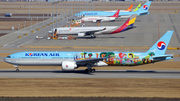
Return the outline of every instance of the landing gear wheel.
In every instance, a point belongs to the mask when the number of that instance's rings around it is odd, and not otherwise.
[[[95,69],[93,69],[92,68],[91,73],[94,73],[95,71]]]
[[[96,38],[96,36],[92,35],[91,34],[91,38]]]
[[[85,71],[87,74],[89,70],[87,69]]]
[[[16,69],[16,72],[19,72],[19,69]]]

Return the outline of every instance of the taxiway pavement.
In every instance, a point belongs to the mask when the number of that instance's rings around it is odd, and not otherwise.
[[[20,68],[20,72],[16,72],[15,70],[0,70],[0,78],[139,78],[156,79],[166,79],[164,78],[169,79],[180,79],[180,71],[172,70],[145,70],[147,71],[141,70],[98,70],[94,73],[89,74],[84,72],[84,70],[76,70],[72,72],[66,72],[59,70],[21,70]]]

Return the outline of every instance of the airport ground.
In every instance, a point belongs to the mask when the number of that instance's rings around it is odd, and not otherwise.
[[[78,101],[85,99],[86,101],[90,99],[97,101],[98,97],[101,100],[110,100],[114,101],[125,100],[152,100],[179,100],[180,91],[179,87],[180,79],[180,51],[176,49],[168,49],[166,54],[174,53],[174,57],[173,61],[168,61],[151,64],[136,66],[117,67],[117,66],[102,67],[96,68],[98,70],[93,74],[88,74],[83,72],[85,66],[73,72],[62,72],[60,67],[52,67],[54,66],[46,67],[20,66],[20,72],[15,72],[15,68],[11,65],[3,62],[4,57],[12,53],[23,51],[108,51],[138,51],[145,52],[168,30],[174,30],[174,32],[169,47],[180,47],[180,26],[179,13],[173,13],[175,10],[180,11],[180,2],[165,2],[161,3],[157,2],[153,2],[151,6],[149,15],[141,16],[137,17],[136,26],[138,27],[125,32],[113,35],[99,36],[95,39],[89,39],[89,38],[73,40],[45,40],[48,34],[47,31],[52,28],[52,20],[49,16],[45,22],[46,28],[42,27],[42,22],[39,22],[40,30],[36,30],[37,26],[36,20],[34,23],[33,28],[34,33],[30,33],[31,27],[26,27],[25,32],[22,26],[20,31],[21,39],[17,39],[18,32],[16,31],[0,37],[0,84],[0,95],[4,97],[50,97],[54,98],[56,97],[65,98],[76,99],[72,97],[77,97]],[[12,16],[15,18],[20,17],[28,18],[28,3],[24,2],[18,4],[1,2],[0,4],[1,14],[12,12],[19,15]],[[135,8],[140,2],[128,2],[124,3],[120,2],[112,3],[103,3],[99,2],[95,4],[95,10],[103,10],[126,9],[133,3]],[[52,11],[52,7],[51,3],[36,2],[32,5],[31,13],[36,14],[40,12],[40,14],[50,14]],[[123,24],[126,19],[120,20],[116,22],[104,23],[100,23],[100,26],[117,26]],[[84,23],[88,26],[96,26],[96,23]],[[36,35],[45,37],[39,40],[35,39]],[[13,22],[13,20],[9,24],[10,27]],[[41,18],[43,15],[36,15]],[[26,31],[28,35],[23,35]],[[24,20],[21,22],[23,26]],[[60,25],[61,21],[57,23]],[[104,5],[108,5],[105,8]],[[3,15],[0,15],[3,19]]]

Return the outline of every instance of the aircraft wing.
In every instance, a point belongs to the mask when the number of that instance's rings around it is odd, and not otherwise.
[[[94,64],[100,61],[104,61],[102,60],[108,58],[106,57],[102,58],[96,58],[83,60],[77,60],[76,63],[79,64],[83,65],[88,63],[89,64]]]
[[[166,55],[153,56],[151,57],[155,60],[163,60],[168,57],[169,57],[173,58],[173,54],[164,54]]]
[[[89,34],[101,31],[102,31],[106,29],[105,27],[102,29],[95,30],[82,32],[81,33]]]

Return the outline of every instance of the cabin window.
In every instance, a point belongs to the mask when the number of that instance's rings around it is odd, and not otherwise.
[[[52,57],[52,59],[63,59],[63,57]]]
[[[38,59],[38,57],[22,57],[22,59]],[[20,58],[20,57],[19,56],[19,58]]]
[[[7,58],[11,58],[11,56],[7,56]]]

